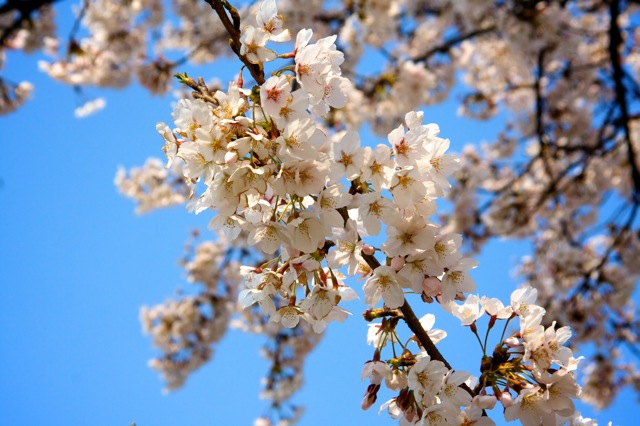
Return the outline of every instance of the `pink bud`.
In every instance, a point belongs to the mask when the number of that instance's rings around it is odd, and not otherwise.
[[[497,399],[494,395],[478,395],[473,398],[473,404],[479,408],[491,410],[496,405]]]
[[[366,244],[364,244],[362,248],[362,253],[366,255],[372,255],[375,253],[375,249],[373,246]]]
[[[502,404],[506,409],[514,404],[512,395],[508,392],[504,390],[499,397]]]
[[[511,348],[515,348],[520,346],[521,345],[519,339],[516,339],[518,338],[512,336],[506,339],[505,339],[504,343]]]
[[[403,257],[397,256],[391,260],[391,262],[390,267],[396,271],[397,272],[405,265],[405,261]]]
[[[363,398],[361,406],[363,410],[369,409],[375,402],[377,398],[377,393],[381,386],[372,384],[368,386],[368,387],[364,397]]]
[[[428,277],[424,279],[422,286],[423,291],[427,296],[431,296],[433,297],[438,295],[442,290],[442,286],[441,282],[438,278],[434,277]]]
[[[232,165],[236,163],[238,159],[238,153],[235,151],[229,151],[225,153],[225,163],[228,165]]]

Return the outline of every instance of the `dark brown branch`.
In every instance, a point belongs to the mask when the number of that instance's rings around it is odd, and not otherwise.
[[[541,158],[543,162],[544,168],[550,180],[550,185],[554,186],[554,182],[551,168],[548,160],[549,152],[549,139],[545,133],[544,114],[545,99],[544,98],[542,92],[541,82],[544,77],[544,64],[545,48],[542,48],[538,54],[537,63],[537,75],[534,83],[535,99],[536,134],[540,148]]]
[[[9,0],[0,7],[0,15],[13,12],[17,12],[17,15],[13,21],[7,26],[1,29],[2,33],[0,35],[0,49],[13,36],[15,32],[19,30],[23,25],[31,20],[34,13],[42,8],[62,0],[33,0],[29,1],[19,0]]]
[[[231,37],[229,41],[230,46],[234,52],[245,65],[258,85],[262,85],[265,80],[264,75],[264,71],[261,65],[250,62],[246,56],[240,53],[241,45],[240,39],[241,35],[240,26],[240,19],[237,10],[226,1],[224,0],[205,0],[205,2],[211,6],[215,10],[228,33]],[[233,23],[226,12],[229,11],[233,20]]]
[[[628,158],[633,186],[633,193],[632,195],[634,203],[640,203],[640,171],[636,162],[636,156],[631,139],[629,124],[629,117],[628,106],[626,96],[626,88],[623,82],[624,76],[622,65],[621,51],[623,42],[618,20],[620,13],[620,0],[612,0],[609,4],[610,21],[609,34],[609,53],[613,74],[613,78],[615,87],[616,101],[619,107],[621,122],[623,129]]]
[[[409,328],[415,335],[422,346],[432,359],[433,360],[441,361],[445,365],[447,369],[452,370],[452,367],[437,348],[423,327],[405,297],[404,304],[399,308],[403,315],[403,319]],[[363,254],[363,258],[371,268],[373,270],[381,265],[373,255],[367,255]],[[472,397],[476,395],[474,391],[464,383],[459,386],[469,393]]]
[[[419,62],[424,61],[428,59],[432,56],[437,53],[445,53],[453,47],[462,42],[475,37],[494,31],[496,27],[492,25],[484,28],[480,28],[464,34],[461,34],[446,41],[439,45],[432,48],[424,54],[417,57],[410,59],[414,62]]]

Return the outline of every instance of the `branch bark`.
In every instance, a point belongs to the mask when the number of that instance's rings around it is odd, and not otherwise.
[[[0,49],[15,32],[20,29],[23,24],[31,19],[33,14],[41,8],[47,6],[51,5],[62,0],[33,0],[29,1],[19,0],[8,0],[6,3],[0,6],[0,14],[15,12],[19,13],[12,22],[6,27],[1,29],[0,38]]]
[[[628,158],[633,186],[633,203],[640,203],[640,170],[636,162],[636,154],[632,143],[629,125],[629,117],[628,106],[626,96],[626,88],[623,82],[624,74],[622,66],[622,59],[620,51],[623,46],[623,42],[620,28],[618,22],[620,14],[620,0],[611,0],[609,3],[610,25],[609,30],[609,54],[611,61],[616,98],[620,113],[621,122],[623,129]]]
[[[414,334],[427,353],[428,353],[432,360],[437,360],[442,362],[448,370],[453,370],[452,367],[437,348],[420,322],[405,297],[404,303],[400,308],[403,315],[403,319],[409,328]],[[374,269],[381,265],[373,255],[363,255],[363,257],[369,266]],[[464,383],[459,386],[469,393],[473,397],[476,395],[474,391]]]
[[[225,0],[203,0],[214,9],[231,38],[230,37],[229,43],[232,50],[245,65],[258,85],[262,85],[265,81],[263,67],[259,64],[255,64],[249,61],[248,58],[240,53],[241,45],[240,39],[241,35],[240,24],[240,18],[236,9]],[[231,19],[227,13],[228,9]]]

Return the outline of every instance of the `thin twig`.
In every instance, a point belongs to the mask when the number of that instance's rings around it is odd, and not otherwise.
[[[226,1],[224,0],[203,0],[215,10],[228,33],[230,37],[229,43],[231,48],[238,57],[245,65],[258,85],[262,85],[265,81],[264,75],[264,71],[261,65],[250,62],[246,56],[241,54],[241,44],[240,39],[241,35],[240,26],[240,19],[237,10]],[[229,17],[227,10],[232,15],[233,23]]]
[[[620,0],[612,0],[609,4],[610,19],[609,36],[609,53],[613,74],[613,78],[615,87],[616,101],[619,107],[627,152],[633,186],[632,196],[634,203],[640,203],[640,171],[636,162],[636,154],[631,140],[631,136],[629,126],[629,115],[626,94],[626,88],[623,81],[624,77],[624,73],[622,67],[622,60],[620,52],[623,42],[619,25],[618,20],[620,13]]]
[[[415,335],[422,346],[429,355],[432,360],[440,361],[445,365],[447,369],[452,370],[452,367],[437,348],[415,314],[405,297],[404,303],[400,308],[403,315],[402,319],[403,319],[409,328]],[[374,270],[381,265],[373,255],[367,255],[363,254],[363,257],[372,270]],[[459,386],[469,393],[472,397],[476,395],[474,391],[464,383]]]

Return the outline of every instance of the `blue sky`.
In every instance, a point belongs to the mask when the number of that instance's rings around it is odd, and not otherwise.
[[[203,228],[210,218],[207,214],[196,217],[179,207],[136,217],[132,203],[118,194],[112,182],[118,166],[140,166],[148,156],[161,156],[162,139],[155,131],[156,120],[170,122],[172,97],[152,97],[136,86],[122,91],[90,91],[89,96],[105,95],[107,109],[81,121],[72,116],[79,100],[70,88],[53,82],[36,70],[35,58],[11,54],[4,75],[14,80],[28,79],[36,84],[35,97],[16,113],[0,118],[0,137],[4,159],[0,172],[0,337],[4,345],[0,355],[0,425],[127,425],[134,420],[139,425],[247,425],[267,407],[258,397],[260,380],[268,365],[257,354],[263,338],[232,331],[215,350],[213,361],[193,375],[182,390],[166,395],[160,393],[164,383],[145,363],[156,353],[149,338],[142,335],[138,316],[139,306],[159,303],[175,294],[175,289],[188,287],[178,263],[191,228]],[[378,416],[376,407],[363,413],[359,405],[367,385],[358,378],[363,364],[373,353],[366,343],[366,325],[361,319],[362,301],[345,306],[355,314],[344,324],[331,325],[323,342],[308,360],[306,385],[296,401],[308,405],[301,425],[347,424],[394,425],[386,414]],[[481,293],[506,299],[515,286],[510,274],[519,255],[526,253],[526,245],[496,240],[480,259],[480,267],[473,273]],[[475,361],[469,365],[468,353],[481,354],[470,333],[435,307],[419,306],[419,317],[430,309],[437,315],[436,327],[446,329],[450,336],[441,343],[441,349],[452,365],[477,373]],[[490,138],[495,127],[458,120],[453,105],[426,111],[426,120],[439,123],[443,137],[449,137],[458,151],[464,142]],[[619,425],[632,424],[628,414],[638,409],[632,393],[625,392],[611,409],[598,413],[581,406],[583,414]],[[207,67],[201,71],[205,79],[235,72],[236,68]]]

